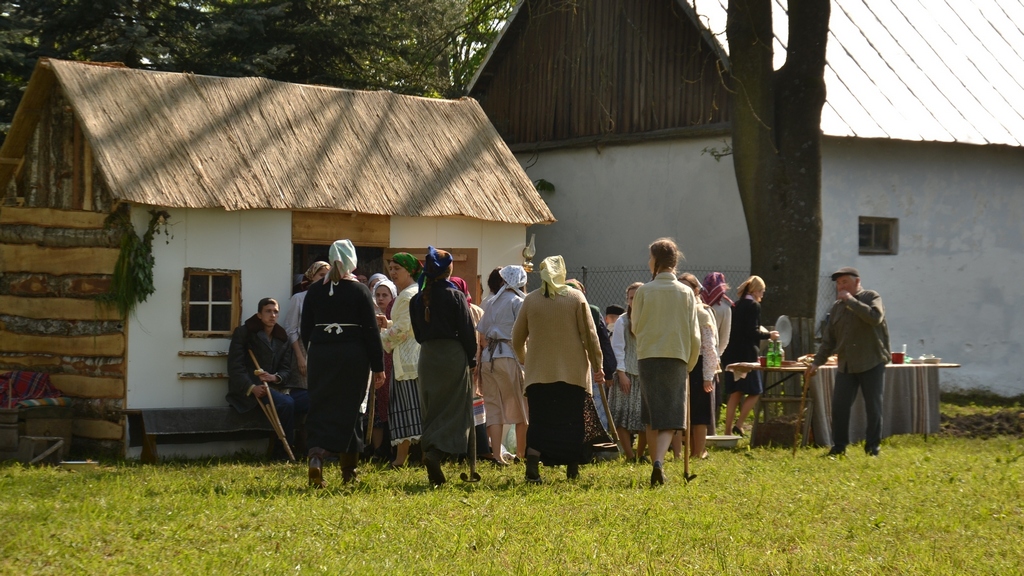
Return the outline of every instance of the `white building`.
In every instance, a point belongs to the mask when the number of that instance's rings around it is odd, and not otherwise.
[[[125,410],[227,406],[226,355],[232,330],[253,313],[260,298],[275,297],[286,308],[295,277],[336,239],[348,238],[378,266],[397,250],[423,254],[429,244],[453,251],[456,271],[479,297],[480,278],[499,265],[522,262],[526,226],[555,220],[476,102],[469,99],[451,101],[282,83],[258,78],[222,78],[134,70],[115,65],[40,60],[0,152],[0,225],[0,296],[6,321],[0,324],[0,369],[46,371],[65,394],[75,398],[75,444],[122,455],[126,444]],[[152,247],[154,292],[126,318],[93,299],[109,290],[122,235],[103,230],[109,215],[126,214],[141,237],[161,210],[169,235],[156,234]]]
[[[893,346],[907,344],[910,355],[929,353],[964,366],[943,374],[944,388],[986,389],[1009,396],[1024,393],[1021,369],[1023,312],[1015,306],[1013,293],[1024,275],[1024,111],[1024,8],[1018,0],[973,0],[932,5],[871,0],[835,0],[832,5],[825,77],[828,95],[822,118],[822,275],[848,264],[861,270],[864,286],[878,290],[885,300]],[[711,152],[729,149],[728,95],[723,86],[729,67],[725,27],[726,0],[670,0],[564,5],[546,0],[523,0],[489,53],[470,89],[533,179],[549,180],[557,190],[544,196],[559,222],[536,230],[539,251],[564,254],[570,266],[644,266],[646,245],[657,236],[674,236],[686,253],[688,266],[749,267],[749,241],[730,157],[716,161]],[[776,68],[784,62],[786,39],[785,1],[775,0]]]

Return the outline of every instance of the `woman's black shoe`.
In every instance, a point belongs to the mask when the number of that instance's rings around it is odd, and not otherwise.
[[[429,483],[434,487],[438,487],[444,484],[446,481],[445,475],[441,469],[440,459],[440,455],[435,452],[429,452],[423,456],[423,462],[427,470]]]
[[[664,472],[662,467],[659,466],[652,468],[650,483],[652,488],[666,484],[665,483],[665,477]]]
[[[533,483],[538,484],[543,483],[539,473],[539,456],[526,455],[526,465],[525,478],[528,483]]]
[[[743,432],[741,428],[737,426],[733,426],[732,431],[733,435],[736,435],[741,437],[745,437]]]
[[[578,479],[579,475],[579,465],[576,463],[566,465],[566,476],[568,480],[574,480]]]

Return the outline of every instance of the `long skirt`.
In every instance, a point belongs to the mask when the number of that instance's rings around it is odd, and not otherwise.
[[[385,353],[385,382],[383,386],[375,391],[374,398],[375,399],[373,427],[382,428],[387,427],[388,421],[390,401],[390,386],[393,370],[392,353]]]
[[[693,425],[704,425],[714,427],[715,390],[713,386],[711,392],[705,392],[703,382],[703,358],[699,357],[694,368],[689,375],[690,403],[690,420]]]
[[[424,454],[433,451],[456,455],[466,453],[471,428],[474,424],[472,401],[472,386],[466,353],[460,342],[453,339],[427,340],[422,343],[418,364],[420,405],[422,418],[421,446]]]
[[[530,384],[526,389],[530,418],[530,425],[527,432],[527,448],[541,452],[541,460],[547,465],[558,465],[584,462],[586,455],[585,445],[586,435],[584,414],[587,391],[581,387],[563,382]],[[596,410],[593,415],[596,419]]]
[[[616,427],[625,429],[633,433],[642,432],[645,428],[641,418],[642,402],[639,376],[625,373],[631,384],[629,393],[623,393],[618,385],[617,378],[613,378],[609,398],[609,404],[615,423]]]
[[[310,346],[308,354],[307,376],[310,407],[306,421],[307,443],[310,448],[319,448],[332,452],[360,452],[363,448],[360,406],[366,394],[369,383],[370,367],[366,350],[362,343],[355,341],[314,343]]]
[[[389,394],[390,399],[388,423],[392,447],[406,440],[415,441],[419,440],[421,435],[421,412],[419,396],[419,388],[417,379],[405,380],[397,380],[392,377]]]
[[[685,428],[685,399],[687,387],[687,367],[683,360],[672,358],[646,358],[638,361],[643,405],[643,421],[655,430],[679,430]]]

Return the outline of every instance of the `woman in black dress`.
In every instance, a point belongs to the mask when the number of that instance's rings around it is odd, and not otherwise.
[[[760,341],[769,338],[778,339],[778,332],[770,332],[760,324],[760,303],[766,291],[766,286],[762,278],[756,275],[750,277],[737,288],[738,299],[733,306],[730,341],[721,358],[721,362],[723,366],[739,362],[758,362]],[[732,372],[722,372],[725,383],[725,393],[728,399],[725,430],[743,437],[742,426],[763,391],[761,372],[755,370],[743,379],[736,379]],[[737,406],[740,406],[740,415],[734,426],[733,423]]]
[[[472,409],[472,383],[469,372],[475,366],[477,348],[475,328],[465,295],[450,281],[453,259],[449,253],[430,246],[424,262],[424,278],[421,291],[412,298],[410,312],[414,336],[421,346],[418,367],[422,434],[420,440],[430,485],[437,487],[447,481],[439,464],[446,455],[458,455],[466,452],[473,420]]]
[[[323,487],[322,462],[328,454],[337,452],[345,484],[355,481],[358,456],[363,447],[362,432],[360,424],[360,406],[367,392],[367,386],[371,369],[373,373],[373,385],[378,389],[384,382],[383,351],[378,331],[373,300],[368,288],[351,275],[357,264],[355,248],[349,240],[338,240],[331,247],[329,257],[332,267],[329,277],[309,287],[302,313],[301,334],[308,351],[308,377],[310,408],[307,418],[309,483],[317,487]]]

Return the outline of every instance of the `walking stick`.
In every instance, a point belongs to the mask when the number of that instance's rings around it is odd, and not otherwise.
[[[610,435],[614,438],[616,445],[620,455],[624,455],[625,451],[618,434],[617,431],[607,398],[603,383],[598,384],[599,393],[604,407],[610,430],[609,431]]]
[[[256,400],[271,424],[273,429],[284,447],[290,461],[295,461],[295,458],[291,450],[277,412],[269,386],[267,388],[267,394],[269,401],[269,406],[266,405],[257,398]],[[255,365],[257,374],[265,372],[260,366],[253,352],[250,348],[248,352]]]
[[[690,474],[689,465],[691,447],[692,425],[690,414],[690,389],[689,380],[687,380],[687,386],[685,398],[685,420],[687,428],[685,437],[684,470],[684,478],[687,483],[696,478],[696,474]]]
[[[371,371],[369,386],[368,407],[368,415],[365,440],[366,445],[372,445],[372,438],[373,422],[375,414],[375,387],[373,383],[373,376]]]

